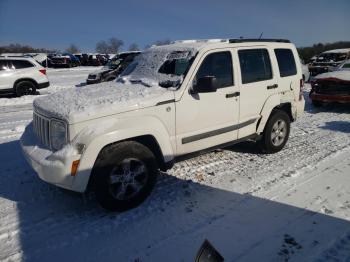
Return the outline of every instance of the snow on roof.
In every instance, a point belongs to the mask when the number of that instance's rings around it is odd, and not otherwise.
[[[329,72],[317,75],[315,78],[317,79],[321,79],[334,78],[347,81],[350,81],[350,71],[332,71],[334,72]]]
[[[322,54],[331,53],[346,53],[350,52],[350,48],[346,48],[344,49],[339,49],[329,50],[322,53]]]
[[[172,44],[181,43],[219,43],[224,42],[228,43],[230,41],[227,39],[193,39],[191,40],[177,40],[171,43],[174,43]]]

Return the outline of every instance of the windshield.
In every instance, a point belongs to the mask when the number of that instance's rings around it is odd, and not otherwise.
[[[164,87],[176,87],[180,86],[189,68],[193,61],[195,54],[195,50],[190,48],[176,48],[175,46],[171,47],[158,47],[147,50],[139,55],[124,71],[121,75],[121,80],[127,80],[131,83],[141,83],[148,86],[158,85]]]

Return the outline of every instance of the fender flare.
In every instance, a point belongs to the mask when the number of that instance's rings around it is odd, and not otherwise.
[[[138,137],[148,135],[153,137],[158,144],[165,163],[174,159],[174,150],[171,143],[170,135],[164,125],[158,120],[152,117],[144,117],[143,121],[145,121],[150,124],[144,126],[140,125],[137,121],[133,121],[134,124],[130,125],[130,121],[126,121],[123,126],[123,120],[117,120],[115,124],[110,125],[110,127],[100,132],[92,132],[87,128],[83,129],[73,140],[73,144],[83,143],[86,147],[80,159],[78,170],[73,182],[72,187],[73,190],[79,192],[85,192],[91,176],[93,167],[98,156],[102,149],[107,146],[114,143],[126,140],[131,140]]]
[[[268,97],[268,98],[265,102],[263,107],[260,113],[261,117],[257,125],[257,133],[259,134],[263,132],[266,124],[269,118],[272,111],[276,106],[280,105],[280,94],[275,94]]]

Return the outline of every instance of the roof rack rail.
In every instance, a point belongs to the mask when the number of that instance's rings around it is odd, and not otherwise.
[[[229,39],[229,43],[236,43],[253,42],[274,42],[287,43],[291,43],[290,40],[284,39],[247,39],[249,38],[245,39],[244,38],[242,39]]]

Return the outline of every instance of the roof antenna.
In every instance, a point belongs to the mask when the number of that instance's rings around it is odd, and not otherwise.
[[[263,32],[262,32],[259,37],[259,39],[261,39],[263,35]]]

